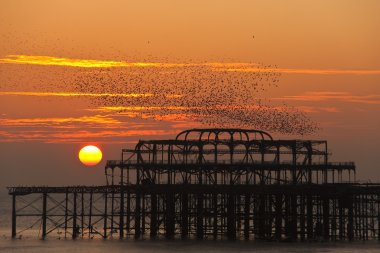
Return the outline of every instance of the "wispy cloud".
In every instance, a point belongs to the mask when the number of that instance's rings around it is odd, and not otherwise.
[[[306,113],[321,113],[325,112],[330,113],[337,113],[342,111],[336,107],[326,107],[308,106],[297,106],[298,109]]]
[[[192,127],[199,127],[203,125],[199,120],[194,122],[197,117],[205,118],[207,106],[190,108],[181,106],[152,107],[146,106],[110,106],[91,109],[87,109],[87,111],[95,111],[96,115],[76,117],[48,117],[26,118],[7,118],[5,114],[0,121],[0,141],[5,142],[17,142],[28,141],[45,142],[74,143],[86,141],[111,142],[123,143],[127,137],[132,139],[138,136],[151,136],[148,138],[157,138],[158,136],[173,135],[180,129]],[[256,105],[248,105],[243,107],[239,106],[216,106],[212,110],[219,110],[222,115],[226,110],[256,109],[262,108]],[[290,108],[279,107],[267,108],[276,111],[285,111]],[[160,110],[165,110],[167,113],[161,115]],[[192,111],[194,109],[199,112],[196,115]],[[153,120],[159,120],[164,122],[151,121]]]
[[[219,68],[218,71],[241,72],[245,72],[247,73],[252,72],[256,73],[259,72],[272,72],[288,74],[297,74],[320,75],[380,75],[380,70],[374,69],[364,70],[356,69],[306,69],[298,68],[300,69],[292,68],[267,68],[263,69],[257,68]]]
[[[140,62],[131,63],[120,61],[107,61],[101,60],[79,59],[63,58],[48,56],[41,56],[19,55],[8,55],[0,59],[0,63],[17,64],[31,64],[38,65],[61,66],[79,67],[90,68],[99,68],[122,67],[158,67],[158,66],[162,67],[160,63],[156,63]]]
[[[80,131],[73,133],[72,132],[68,133],[55,133],[51,136],[59,139],[72,138],[81,139],[85,138],[96,139],[105,139],[111,137],[113,138],[118,137],[141,136],[158,136],[162,135],[171,134],[174,132],[170,130],[145,129],[140,130],[106,130],[93,132],[89,131]]]
[[[78,59],[58,57],[48,56],[15,55],[7,55],[0,59],[0,63],[7,64],[29,64],[36,65],[59,66],[79,67],[88,68],[102,68],[125,67],[154,67],[161,68],[184,67],[203,66],[207,67],[220,68],[228,68],[251,67],[258,65],[255,63],[229,63],[217,62],[195,63],[180,63],[158,62],[133,62],[119,61],[105,60],[83,59]]]
[[[147,129],[129,130],[125,130],[116,129],[114,130],[104,130],[96,131],[80,130],[75,132],[69,131],[65,132],[37,130],[21,131],[22,132],[8,131],[4,130],[0,131],[0,140],[3,142],[22,142],[29,141],[33,142],[56,143],[76,143],[81,142],[92,141],[112,143],[126,143],[126,137],[146,136],[157,137],[157,136],[174,135],[176,131],[172,130]]]
[[[92,109],[85,109],[91,111],[100,111],[104,112],[115,111],[140,111],[163,110],[185,110],[200,109],[198,110],[207,109],[219,110],[232,109],[264,109],[272,110],[270,109],[277,110],[292,110],[289,108],[282,106],[274,107],[276,106],[269,106],[250,104],[252,105],[230,105],[198,106],[144,106],[103,106]]]
[[[218,71],[256,73],[273,73],[296,74],[321,75],[380,75],[380,69],[314,69],[292,68],[279,68],[271,66],[262,66],[256,63],[242,62],[205,62],[201,63],[189,62],[181,63],[159,62],[132,62],[108,60],[82,59],[67,58],[63,57],[45,56],[19,55],[6,55],[0,59],[0,64],[26,64],[35,65],[58,66],[89,68],[113,68],[117,67],[158,68],[170,68],[193,67],[204,67],[209,68],[213,71]]]
[[[95,115],[93,116],[71,117],[63,117],[41,118],[18,118],[14,119],[6,118],[1,119],[1,126],[51,126],[61,124],[76,124],[80,123],[91,124],[120,124],[121,122],[111,117],[106,116],[102,115]]]
[[[150,97],[154,95],[150,93],[129,93],[125,94],[121,93],[87,93],[65,92],[35,92],[15,91],[0,91],[0,96],[30,96],[47,97],[51,96],[66,97]],[[168,95],[169,98],[172,95]]]
[[[190,107],[178,106],[103,106],[101,107],[100,107],[92,109],[87,109],[85,110],[91,111],[110,112],[117,111],[115,112],[126,111],[146,111],[157,110],[161,110],[165,109],[166,110],[188,110],[189,108]]]
[[[344,102],[359,103],[365,104],[380,105],[380,94],[364,95],[353,95],[347,92],[334,92],[327,91],[323,92],[307,92],[301,95],[286,96],[277,98],[273,98],[273,99],[282,100],[305,101],[321,101],[332,100]]]

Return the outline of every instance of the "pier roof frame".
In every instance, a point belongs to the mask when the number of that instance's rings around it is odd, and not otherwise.
[[[210,140],[210,138],[213,134],[215,137],[215,139],[218,139],[220,134],[225,134],[225,133],[229,134],[230,138],[228,139],[234,140],[234,136],[235,134],[239,134],[240,138],[240,140],[245,140],[247,141],[252,140],[251,136],[254,135],[254,139],[258,139],[257,136],[258,134],[261,138],[261,140],[270,139],[268,140],[273,140],[272,136],[268,133],[264,131],[251,129],[228,128],[195,128],[193,129],[185,130],[176,135],[178,136],[174,139],[179,140],[183,137],[183,140],[189,140],[190,136],[194,134],[198,136],[197,140],[202,140],[203,136],[207,134],[207,140]]]

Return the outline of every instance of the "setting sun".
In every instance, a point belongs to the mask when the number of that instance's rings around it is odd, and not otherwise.
[[[79,159],[84,165],[88,166],[92,166],[96,165],[100,162],[102,158],[102,154],[101,150],[97,147],[92,145],[90,145],[83,147],[79,152]]]

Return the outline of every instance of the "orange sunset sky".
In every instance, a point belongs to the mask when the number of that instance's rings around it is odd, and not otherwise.
[[[120,148],[133,146],[139,139],[159,139],[174,138],[177,132],[192,127],[229,126],[259,129],[270,132],[276,138],[327,139],[332,153],[331,161],[355,161],[357,166],[357,179],[380,181],[378,160],[380,153],[380,0],[265,1],[116,1],[0,0],[0,167],[1,171],[0,186],[26,184],[104,184],[103,170],[106,159],[120,159]],[[84,167],[76,157],[80,148],[88,144],[94,144],[102,148],[104,160],[96,167]],[[300,131],[306,127],[287,132],[272,117],[275,113],[281,118],[290,115],[313,131]],[[232,121],[227,117],[221,122],[216,114],[207,119],[207,106],[218,112],[225,110],[235,117],[237,111],[252,117],[252,121]]]

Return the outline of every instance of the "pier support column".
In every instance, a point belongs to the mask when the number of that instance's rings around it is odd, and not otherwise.
[[[16,236],[16,221],[17,217],[16,206],[16,196],[14,193],[12,196],[12,238],[14,239]]]
[[[104,196],[105,199],[104,202],[105,200],[103,220],[104,221],[103,226],[103,238],[106,239],[107,237],[107,222],[108,216],[107,212],[108,206],[108,193],[105,193]]]
[[[111,208],[110,217],[111,215],[110,222],[110,235],[113,236],[114,230],[114,222],[115,206],[115,193],[116,192],[112,191],[111,196]]]
[[[236,202],[235,199],[235,195],[230,194],[228,195],[227,212],[227,231],[228,239],[231,240],[236,240],[236,217],[235,206]]]
[[[339,240],[341,240],[342,241],[344,237],[344,228],[343,213],[344,215],[343,210],[344,210],[343,207],[343,201],[342,196],[339,200]]]
[[[324,240],[328,240],[330,239],[330,235],[329,231],[330,227],[329,216],[330,207],[329,203],[329,199],[328,197],[324,197],[323,200],[323,234]]]
[[[354,210],[353,196],[351,196],[348,210],[348,217],[347,232],[347,236],[349,240],[349,241],[353,241],[354,237]]]
[[[166,220],[165,218],[166,224],[166,239],[173,239],[175,230],[175,205],[174,194],[172,193],[167,193],[166,196]]]
[[[219,227],[218,224],[218,195],[219,194],[215,193],[212,195],[213,213],[213,234],[214,240],[216,240],[218,236]],[[216,176],[215,177],[216,179]]]
[[[147,217],[146,209],[146,205],[147,199],[146,194],[142,194],[141,201],[142,199],[141,208],[141,233],[142,237],[143,237],[145,233],[146,215]]]
[[[65,197],[65,215],[64,213],[65,217],[64,228],[65,234],[64,232],[65,236],[64,236],[66,240],[67,236],[68,222],[68,193],[66,190]]]
[[[265,225],[267,217],[265,211],[266,199],[266,195],[262,194],[261,194],[257,196],[259,197],[259,202],[258,219],[258,233],[259,239],[264,239],[265,237]]]
[[[188,236],[188,199],[188,195],[187,193],[183,193],[182,196],[182,215],[181,224],[181,235],[182,239],[186,239]]]
[[[141,197],[139,193],[136,193],[135,208],[135,239],[139,239],[141,235],[141,220],[140,222],[141,217],[140,214],[141,210],[140,201]]]
[[[251,198],[253,205],[253,230],[254,238],[257,239],[259,238],[258,233],[259,232],[258,225],[259,221],[258,204],[258,195],[254,194],[253,194]]]
[[[126,209],[127,214],[126,221],[126,230],[129,235],[130,231],[131,215],[131,196],[130,191],[131,190],[127,189],[127,202],[126,206],[127,210]]]
[[[277,194],[275,198],[275,203],[276,201],[275,207],[275,211],[276,215],[275,220],[275,234],[276,240],[280,241],[282,236],[282,200],[282,196],[281,194]]]
[[[42,239],[45,240],[46,238],[46,229],[47,213],[47,193],[43,193],[43,200],[42,217]]]
[[[81,225],[80,230],[81,234],[80,232],[82,239],[84,236],[84,193],[82,190],[81,195]]]
[[[93,232],[92,219],[93,213],[92,215],[93,205],[93,193],[91,190],[90,195],[90,202],[88,222],[88,236],[90,239]]]
[[[79,227],[77,225],[77,192],[74,192],[73,203],[73,221],[72,234],[72,238],[75,239],[76,239],[79,232],[78,229]]]
[[[313,197],[310,193],[309,195],[307,195],[306,205],[307,205],[306,209],[307,213],[307,239],[312,241],[314,233],[313,232],[314,228],[313,227]]]
[[[300,195],[300,235],[301,241],[305,241],[305,195]]]
[[[197,234],[197,239],[203,239],[204,232],[203,225],[203,194],[198,194],[197,197],[197,230],[196,228]]]
[[[249,228],[250,222],[250,195],[248,194],[245,195],[244,204],[244,236],[245,240],[249,240],[250,233],[250,226]]]
[[[297,200],[298,196],[294,194],[292,195],[291,196],[291,214],[290,229],[291,237],[293,241],[296,241],[298,238],[297,227],[298,229],[298,222],[297,217],[298,219]]]
[[[152,193],[151,198],[151,217],[150,232],[150,236],[152,239],[156,238],[157,234],[157,195],[154,193]]]
[[[123,239],[124,237],[124,188],[122,184],[121,188],[120,197],[120,202],[119,225],[119,239]]]

